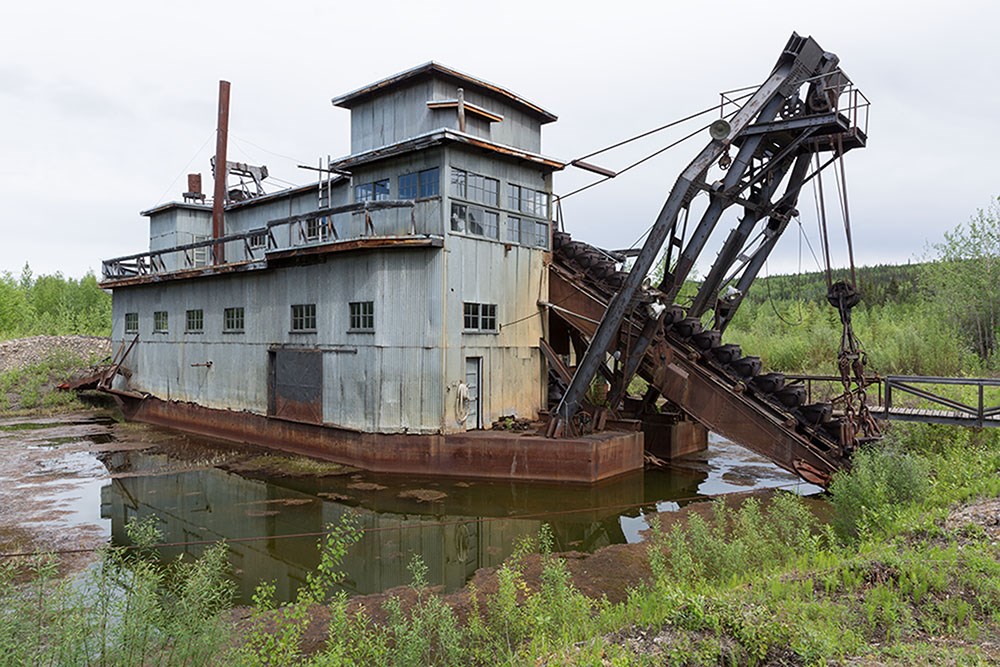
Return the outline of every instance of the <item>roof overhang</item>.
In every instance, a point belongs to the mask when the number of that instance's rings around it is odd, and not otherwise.
[[[508,159],[529,163],[549,171],[558,171],[566,167],[567,163],[543,155],[496,143],[468,134],[445,128],[441,128],[403,141],[341,158],[332,163],[332,167],[339,169],[350,169],[357,166],[371,163],[439,145],[451,143],[461,144],[480,149]]]
[[[460,85],[476,91],[501,97],[522,110],[536,117],[544,124],[558,120],[556,115],[529,101],[508,89],[448,67],[434,61],[430,61],[367,85],[332,99],[332,105],[349,109],[356,105],[369,99],[375,95],[398,86],[408,81],[433,76],[449,79]]]

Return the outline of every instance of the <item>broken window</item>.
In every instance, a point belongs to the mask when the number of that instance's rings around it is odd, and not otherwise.
[[[226,333],[242,333],[244,330],[244,307],[231,307],[224,309],[224,324],[223,331]]]
[[[135,312],[125,313],[124,324],[124,332],[127,334],[134,334],[139,332],[139,314]]]
[[[499,213],[479,207],[453,203],[451,211],[451,231],[463,232],[477,236],[481,236],[497,240],[499,229]]]
[[[528,241],[531,246],[544,249],[548,249],[549,241],[549,227],[547,223],[535,220],[530,222],[532,223],[532,233]]]
[[[296,332],[316,332],[316,304],[297,304],[291,306],[291,331]]]
[[[467,215],[468,206],[460,204],[452,203],[451,208],[451,231],[464,232]]]
[[[367,301],[363,302],[349,302],[349,317],[350,330],[356,332],[374,332],[374,306],[372,301]]]
[[[154,333],[167,333],[168,329],[168,315],[167,311],[154,311],[154,327],[153,329]]]
[[[195,309],[193,310],[187,310],[186,314],[185,333],[202,333],[204,329],[204,317],[202,309]]]

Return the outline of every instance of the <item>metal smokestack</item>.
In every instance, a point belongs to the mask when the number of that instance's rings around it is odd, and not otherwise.
[[[217,136],[215,159],[214,190],[212,225],[212,233],[213,239],[218,239],[224,236],[224,207],[227,194],[227,146],[229,115],[230,85],[229,81],[219,80]],[[217,244],[214,248],[214,260],[217,265],[225,262],[224,251],[224,244]]]

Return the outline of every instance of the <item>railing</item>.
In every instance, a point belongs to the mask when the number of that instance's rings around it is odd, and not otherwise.
[[[876,394],[868,397],[872,415],[879,419],[987,427],[1000,427],[1000,378],[957,378],[926,376],[870,376],[863,387],[855,387],[845,394],[840,376],[828,375],[800,375],[786,374],[786,382],[805,385],[807,392],[807,403],[818,401],[831,401],[835,408],[849,397],[855,398],[862,389],[868,391],[874,386]],[[943,387],[954,387],[953,396],[945,395]],[[815,385],[828,385],[824,391]],[[989,388],[993,388],[993,395],[987,396]]]
[[[985,397],[986,387],[1000,387],[1000,379],[986,378],[957,378],[918,376],[887,376],[885,380],[885,399],[882,411],[885,418],[942,423],[951,423],[981,426],[1000,426],[1000,405],[988,406]],[[945,396],[937,392],[916,385],[942,385],[973,388],[975,399],[973,404],[966,403],[961,399]],[[893,406],[894,395],[914,396],[925,404],[930,404],[933,408]]]
[[[111,280],[181,271],[206,266],[262,261],[267,253],[277,250],[366,238],[442,235],[443,226],[440,196],[415,200],[396,200],[358,203],[324,209],[270,221],[263,227],[214,239],[199,241],[107,260],[102,263],[102,274],[106,280]],[[217,262],[221,249],[225,262]]]

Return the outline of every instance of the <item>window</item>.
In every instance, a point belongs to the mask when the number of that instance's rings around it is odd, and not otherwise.
[[[451,227],[452,231],[465,232],[465,224],[467,216],[468,206],[460,204],[452,203],[451,208]]]
[[[224,309],[224,316],[223,329],[224,333],[243,333],[245,322],[244,315],[244,307],[231,307]]]
[[[361,184],[355,186],[355,202],[378,201],[385,201],[390,199],[389,179],[382,179],[371,183]]]
[[[452,168],[451,171],[451,196],[463,199],[467,199],[467,189],[466,185],[467,181],[467,172],[463,170]]]
[[[435,167],[424,171],[401,175],[398,180],[398,195],[399,199],[411,199],[435,196],[439,194],[439,168]]]
[[[452,196],[477,202],[490,206],[499,206],[499,180],[459,169],[452,168]]]
[[[291,306],[291,330],[294,332],[316,332],[316,304],[298,304]]]
[[[372,301],[366,301],[364,302],[349,302],[350,316],[349,322],[351,331],[360,332],[374,332],[374,306]]]
[[[525,221],[531,223],[533,233],[529,234],[528,244],[534,247],[548,249],[549,231],[548,224],[541,221],[535,220],[533,221]]]
[[[499,206],[499,180],[490,178],[476,174],[468,174],[467,191],[469,199],[491,206]]]
[[[209,246],[205,245],[191,250],[191,259],[192,265],[196,267],[205,266],[209,265]],[[198,243],[208,241],[210,237],[203,235],[193,235],[193,243]]]
[[[505,241],[509,243],[516,243],[543,249],[549,249],[549,225],[545,221],[509,216],[507,218]]]
[[[482,210],[482,221],[483,235],[493,239],[497,239],[499,231],[499,215],[497,212],[488,210]]]
[[[496,304],[487,304],[464,302],[464,331],[477,332],[494,333],[498,331],[497,316],[497,308]]]
[[[507,216],[506,237],[507,242],[517,244],[521,243],[521,219],[514,216]]]
[[[497,240],[499,229],[499,213],[478,207],[461,204],[453,203],[451,211],[451,230],[459,232],[465,232],[472,235],[481,236]]]
[[[195,310],[187,310],[186,314],[185,333],[202,333],[204,329],[204,317],[202,309],[197,309]]]
[[[168,330],[168,315],[167,311],[154,311],[154,327],[153,329],[154,333],[166,333]]]
[[[139,314],[134,312],[130,313],[126,313],[124,323],[124,332],[127,334],[134,334],[139,332]]]
[[[548,193],[531,189],[513,184],[508,184],[508,209],[544,218],[548,218],[549,212],[549,197]]]
[[[266,248],[268,244],[268,232],[263,232],[261,233],[256,233],[251,235],[248,240],[249,247],[252,249],[257,249]]]
[[[326,241],[328,237],[328,229],[324,218],[313,218],[306,221],[306,242]]]

